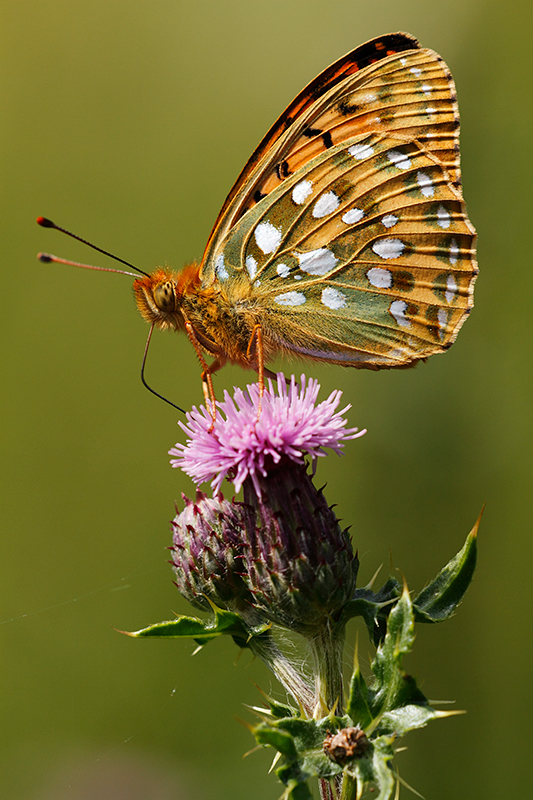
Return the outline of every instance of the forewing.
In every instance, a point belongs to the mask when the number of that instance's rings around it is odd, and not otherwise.
[[[440,57],[431,50],[421,49],[416,39],[406,34],[391,34],[366,43],[328,68],[301,92],[267,134],[248,162],[231,191],[216,222],[205,251],[203,263],[203,279],[208,284],[213,278],[213,257],[221,241],[242,216],[317,156],[366,132],[387,133],[422,140],[427,150],[432,153],[448,172],[450,181],[459,185],[460,180],[458,147],[459,121],[454,84],[448,69]]]
[[[217,279],[233,305],[257,316],[268,341],[276,347],[327,361],[365,367],[400,367],[446,349],[454,340],[471,307],[474,281],[477,273],[474,250],[475,232],[468,220],[462,198],[440,158],[422,144],[399,135],[371,133],[328,148],[290,176],[242,218],[221,243],[213,258]]]

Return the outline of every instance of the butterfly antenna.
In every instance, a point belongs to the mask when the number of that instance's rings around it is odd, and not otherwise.
[[[49,219],[41,216],[37,218],[37,223],[41,226],[47,228],[53,228],[84,244],[97,251],[135,270],[137,272],[149,278],[149,275],[132,264],[99,247],[84,239],[59,226]],[[39,254],[39,259],[46,263],[53,262],[70,264],[70,265],[107,271],[119,271],[85,265],[63,260],[47,254]],[[132,273],[124,273],[130,275]]]
[[[153,323],[150,328],[145,348],[142,362],[141,373],[141,380],[144,386],[154,395],[182,413],[186,414],[185,410],[181,408],[163,396],[158,393],[149,386],[145,379],[144,374],[145,366],[149,347],[154,327]]]

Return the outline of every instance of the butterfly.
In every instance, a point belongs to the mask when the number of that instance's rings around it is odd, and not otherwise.
[[[268,361],[277,355],[292,355],[315,361],[368,369],[406,367],[449,348],[473,306],[473,288],[478,270],[475,258],[475,231],[468,219],[461,191],[459,155],[459,118],[454,80],[442,58],[407,33],[393,33],[368,41],[327,68],[296,97],[258,145],[230,191],[211,232],[201,261],[176,272],[163,267],[134,281],[135,300],[141,314],[153,327],[187,332],[203,367],[204,394],[214,402],[212,375],[228,361],[258,371],[261,392]]]

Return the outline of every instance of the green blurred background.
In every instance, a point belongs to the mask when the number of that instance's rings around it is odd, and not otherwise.
[[[252,149],[293,96],[325,66],[370,37],[396,30],[410,31],[445,58],[456,80],[461,111],[464,190],[472,221],[478,229],[480,268],[474,312],[451,351],[407,372],[364,373],[334,367],[306,370],[320,378],[324,394],[339,386],[351,404],[350,424],[368,427],[368,435],[319,464],[319,480],[354,533],[364,582],[391,556],[417,591],[459,548],[486,500],[477,577],[457,617],[442,627],[421,628],[407,664],[431,699],[453,698],[467,713],[410,735],[398,763],[402,775],[430,800],[526,797],[531,774],[525,754],[533,744],[531,720],[531,359],[528,351],[531,272],[532,99],[531,84],[532,4],[524,2],[347,1],[137,0],[2,0],[0,21],[2,248],[2,535],[0,541],[0,796],[9,800],[272,800],[281,794],[265,752],[240,760],[253,741],[234,716],[252,719],[241,704],[259,702],[253,680],[268,691],[273,684],[265,669],[227,642],[215,642],[192,659],[193,644],[129,640],[112,629],[135,629],[189,609],[173,585],[167,560],[173,502],[194,489],[184,475],[168,467],[167,449],[179,438],[175,412],[141,388],[139,372],[147,328],[133,306],[129,278],[37,263],[38,250],[112,267],[111,263],[33,221],[41,213],[147,270],[166,262],[175,267],[200,256],[218,209]],[[187,339],[159,333],[153,343],[147,374],[156,389],[186,407],[202,399],[198,365]],[[225,369],[217,379],[218,391],[248,378],[238,369]],[[360,629],[363,660],[372,651]]]

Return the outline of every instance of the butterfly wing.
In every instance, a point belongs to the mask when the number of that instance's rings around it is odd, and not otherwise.
[[[477,270],[474,258],[475,232],[467,218],[460,190],[457,106],[453,80],[441,58],[405,34],[392,34],[362,46],[323,72],[293,102],[260,144],[230,193],[208,243],[202,266],[204,286],[217,281],[230,299],[256,312],[270,345],[332,362],[370,367],[403,366],[449,347],[472,306],[473,284]]]
[[[420,48],[417,40],[409,34],[397,33],[377,38],[362,45],[346,55],[327,68],[302,90],[268,131],[244,167],[228,196],[219,214],[209,238],[204,256],[204,262],[213,239],[223,236],[236,218],[245,211],[250,204],[254,204],[264,196],[264,191],[258,187],[252,175],[260,179],[266,177],[265,173],[275,174],[278,180],[283,180],[284,174],[283,158],[294,137],[283,137],[288,140],[277,148],[278,162],[268,169],[263,162],[264,157],[273,147],[283,134],[287,133],[302,116],[317,100],[351,75],[355,74],[369,65],[395,53]]]
[[[239,218],[297,169],[319,153],[338,143],[370,130],[389,130],[402,131],[410,138],[426,138],[428,148],[437,153],[440,160],[451,171],[451,179],[459,181],[459,154],[458,150],[459,120],[455,88],[450,72],[441,58],[431,50],[422,49],[416,39],[409,34],[397,33],[383,36],[365,43],[327,68],[297,96],[265,136],[245,166],[224,203],[208,241],[203,260],[205,278],[209,280],[213,254],[219,242]]]
[[[216,264],[218,281],[232,302],[258,312],[266,338],[278,347],[317,359],[353,366],[382,367],[402,366],[445,349],[453,342],[471,306],[475,266],[473,245],[475,233],[467,218],[462,198],[437,158],[416,142],[388,134],[368,134],[328,149],[290,177],[237,223],[225,240]]]

